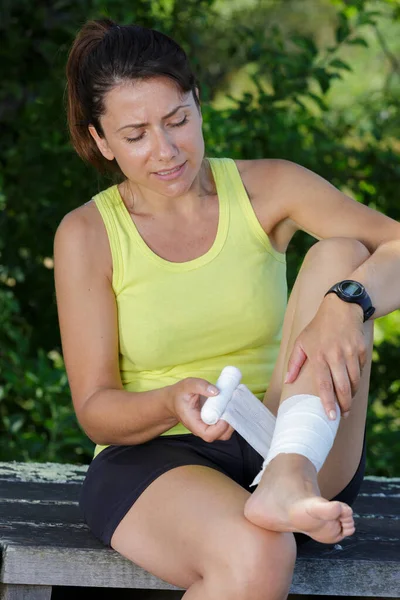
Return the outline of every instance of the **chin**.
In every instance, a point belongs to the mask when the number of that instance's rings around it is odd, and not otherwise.
[[[195,176],[190,177],[187,176],[181,180],[174,182],[159,182],[157,189],[158,192],[165,196],[173,198],[175,197],[179,197],[190,191],[191,188],[195,180]]]
[[[174,186],[168,187],[169,186],[162,187],[164,186],[160,186],[158,190],[161,194],[167,197],[173,198],[182,196],[190,190],[192,183],[187,183],[184,185],[182,184]]]

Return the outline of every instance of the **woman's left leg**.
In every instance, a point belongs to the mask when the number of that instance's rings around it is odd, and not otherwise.
[[[353,477],[360,462],[365,428],[373,338],[373,322],[368,322],[363,326],[368,347],[368,360],[362,372],[360,385],[353,399],[352,408],[347,419],[341,419],[333,447],[319,473],[307,458],[296,454],[280,454],[270,462],[257,489],[245,505],[245,515],[251,521],[260,526],[279,531],[302,531],[319,541],[331,543],[353,533],[352,510],[346,504],[338,502],[327,502],[344,488]],[[313,394],[319,396],[314,383],[311,370],[306,362],[295,382],[291,384],[283,383],[291,350],[297,337],[315,315],[326,291],[336,282],[345,278],[369,257],[369,252],[362,244],[355,240],[339,238],[326,240],[316,243],[307,254],[292,291],[285,317],[280,353],[264,403],[276,414],[279,404],[295,394]]]

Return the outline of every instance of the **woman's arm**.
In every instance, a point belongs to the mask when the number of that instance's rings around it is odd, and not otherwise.
[[[118,334],[116,301],[111,285],[111,261],[107,237],[96,208],[92,206],[82,206],[64,217],[57,230],[54,243],[55,277],[56,295],[63,351],[74,407],[79,423],[92,441],[99,444],[138,444],[153,438],[173,427],[178,421],[171,411],[170,387],[152,391],[133,393],[124,390],[120,378],[118,360]]]
[[[107,236],[101,218],[94,205],[85,205],[67,215],[60,224],[55,237],[54,249],[56,293],[63,352],[75,411],[79,422],[90,439],[99,445],[136,445],[154,438],[181,422],[194,434],[209,442],[219,439],[229,439],[233,431],[227,422],[220,420],[214,425],[206,425],[201,419],[200,413],[202,398],[218,394],[218,389],[202,378],[186,378],[172,385],[144,392],[128,392],[123,389],[119,371],[117,306],[112,288],[112,261]]]
[[[363,284],[368,292],[376,309],[373,318],[380,317],[400,308],[400,223],[348,197],[322,178],[301,166],[289,162],[283,161],[279,168],[282,169],[282,191],[281,202],[285,208],[287,217],[294,223],[296,228],[307,232],[318,239],[337,237],[353,238],[362,242],[372,255],[356,270],[348,275],[347,279],[353,279]]]
[[[348,274],[348,279],[355,279],[364,285],[371,298],[376,309],[373,318],[380,317],[400,308],[400,223],[356,201],[340,191],[321,177],[306,168],[286,160],[257,160],[253,161],[237,161],[244,181],[249,190],[255,211],[265,231],[269,234],[272,241],[278,240],[280,250],[284,252],[296,231],[301,230],[318,239],[337,238],[342,237],[356,239],[363,243],[371,254],[370,258],[354,272]]]
[[[354,279],[364,285],[376,310],[373,317],[385,315],[400,307],[400,223],[351,199],[322,178],[301,166],[282,160],[260,160],[241,165],[246,186],[249,190],[255,211],[264,229],[277,249],[284,252],[296,230],[303,230],[318,239],[339,238],[350,238],[358,240],[368,249],[370,256],[352,273],[347,273],[343,279]],[[298,337],[288,360],[288,373],[284,383],[293,383],[307,359],[314,372],[318,390],[335,390],[334,381],[342,381],[342,374],[348,371],[347,356],[349,348],[354,346],[354,340],[362,340],[364,329],[361,308],[344,302],[333,293],[321,298],[321,304],[314,318]],[[322,399],[329,413],[330,406],[334,404],[333,392],[327,391]],[[358,356],[361,371],[364,361],[364,348],[362,342],[353,353]],[[340,405],[346,411],[351,402],[351,397]],[[344,381],[342,387],[353,388],[353,396],[357,389]],[[342,361],[337,361],[337,356],[343,356]]]

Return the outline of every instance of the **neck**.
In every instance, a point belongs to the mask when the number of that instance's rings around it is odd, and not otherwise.
[[[118,186],[122,198],[130,214],[162,216],[175,215],[188,216],[197,212],[207,198],[216,195],[216,188],[211,169],[208,161],[205,158],[202,162],[200,169],[188,191],[183,195],[171,198],[155,192],[132,181],[126,180]]]

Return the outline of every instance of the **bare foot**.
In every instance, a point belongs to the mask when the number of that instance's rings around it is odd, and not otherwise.
[[[336,543],[353,534],[355,530],[351,507],[340,501],[329,501],[321,497],[317,482],[316,471],[310,461],[299,455],[289,454],[281,454],[271,461],[266,469],[261,481],[257,488],[245,504],[245,515],[248,520],[261,527],[274,531],[304,533],[320,543]]]

